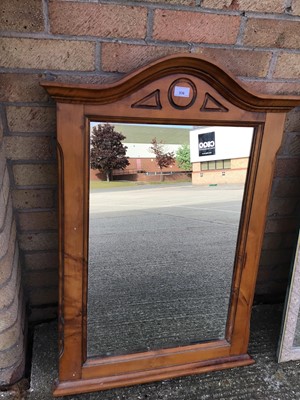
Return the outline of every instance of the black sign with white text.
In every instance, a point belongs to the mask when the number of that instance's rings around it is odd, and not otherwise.
[[[214,155],[215,153],[215,132],[210,132],[208,133],[200,134],[199,133],[198,138],[199,156],[205,156]]]

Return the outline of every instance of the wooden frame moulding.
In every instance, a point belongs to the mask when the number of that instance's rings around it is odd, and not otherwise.
[[[104,85],[66,84],[47,82],[40,83],[57,102],[57,128],[59,171],[59,226],[60,248],[59,283],[59,378],[54,391],[54,396],[59,396],[106,389],[250,364],[254,362],[247,353],[250,329],[249,324],[269,198],[276,154],[281,144],[286,113],[294,107],[300,105],[300,98],[293,96],[261,96],[249,91],[229,74],[213,63],[199,56],[183,54],[164,58],[134,72],[116,83]],[[247,126],[254,127],[254,138],[252,146],[241,216],[225,339],[174,348],[103,358],[87,358],[86,330],[88,251],[89,153],[89,121],[165,124]],[[175,85],[187,88],[188,97],[179,98],[173,95]]]

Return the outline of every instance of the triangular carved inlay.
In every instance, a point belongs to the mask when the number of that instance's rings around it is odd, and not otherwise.
[[[162,106],[160,100],[160,90],[158,89],[146,96],[140,100],[131,105],[132,108],[136,108],[153,109],[158,109],[158,110],[162,109]]]
[[[221,103],[208,93],[206,93],[205,96],[205,98],[202,106],[200,110],[202,111],[211,112],[228,112],[229,110],[224,106]]]

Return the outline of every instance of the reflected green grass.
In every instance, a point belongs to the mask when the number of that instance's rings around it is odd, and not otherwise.
[[[90,181],[90,189],[108,189],[120,187],[135,186],[141,183],[138,182],[126,181],[109,181],[111,182],[103,181]]]
[[[98,189],[107,189],[127,187],[133,186],[152,185],[165,185],[185,183],[191,183],[191,179],[185,179],[187,180],[166,181],[161,182],[159,181],[155,181],[151,182],[151,181],[144,182],[138,181],[132,182],[134,181],[109,181],[111,182],[103,181],[90,181],[90,188],[91,190]]]

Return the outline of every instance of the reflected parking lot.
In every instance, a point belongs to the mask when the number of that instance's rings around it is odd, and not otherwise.
[[[110,190],[91,191],[90,200],[89,276],[88,289],[88,355],[116,355],[191,344],[212,339],[224,338],[231,285],[234,257],[243,191],[243,185],[202,187],[188,184],[178,185],[153,185]]]

